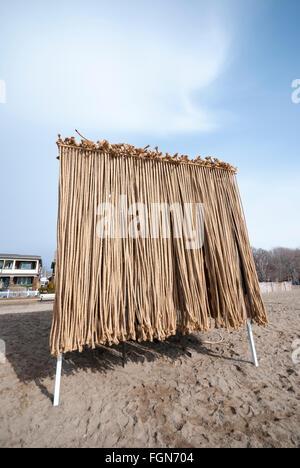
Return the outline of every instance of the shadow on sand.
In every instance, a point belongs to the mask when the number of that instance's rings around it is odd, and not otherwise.
[[[5,341],[6,347],[6,359],[11,363],[18,378],[22,382],[26,383],[34,381],[43,393],[52,400],[53,396],[42,383],[43,379],[55,376],[56,364],[56,359],[51,356],[49,350],[49,336],[51,324],[52,310],[39,312],[9,313],[0,315],[0,339]],[[163,357],[167,358],[174,362],[181,357],[191,357],[191,353],[204,354],[216,358],[238,362],[248,363],[248,361],[223,356],[214,352],[202,343],[200,335],[194,334],[187,336],[177,335],[169,338],[164,342],[144,342],[140,344],[136,342],[126,342],[126,362],[142,363],[146,361],[154,361]],[[75,352],[64,354],[63,375],[68,375],[76,373],[81,370],[93,372],[102,372],[113,371],[115,367],[124,365],[122,356],[123,346],[120,344],[116,346],[107,347],[102,346],[94,350],[88,349],[81,353]]]

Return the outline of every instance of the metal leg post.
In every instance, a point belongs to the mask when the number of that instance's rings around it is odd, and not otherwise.
[[[258,360],[253,337],[251,322],[251,320],[249,317],[247,321],[248,332],[251,349],[253,360],[254,365],[257,367],[259,366]]]
[[[61,379],[62,363],[62,355],[61,353],[57,359],[56,373],[55,384],[55,388],[53,405],[55,407],[59,406],[60,388]]]

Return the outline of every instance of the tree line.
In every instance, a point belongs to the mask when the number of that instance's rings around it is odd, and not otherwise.
[[[260,282],[267,281],[289,281],[293,280],[293,275],[296,282],[300,282],[300,249],[289,249],[287,248],[279,247],[268,251],[260,248],[252,248],[253,254],[258,276]]]

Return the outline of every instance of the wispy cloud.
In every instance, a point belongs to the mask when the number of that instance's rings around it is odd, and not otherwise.
[[[19,94],[18,106],[25,104],[26,112],[60,124],[67,121],[85,128],[99,128],[104,131],[127,131],[149,133],[165,133],[199,131],[207,132],[217,127],[217,114],[201,102],[201,95],[205,95],[206,89],[221,75],[228,56],[230,38],[219,17],[205,10],[196,22],[191,25],[189,19],[183,17],[176,20],[170,15],[177,12],[170,7],[169,19],[165,15],[154,24],[140,20],[132,24],[102,13],[101,18],[75,23],[66,19],[62,24],[58,22],[55,29],[41,36],[41,30],[34,27],[31,35],[23,36],[22,47],[16,61],[15,76],[22,76],[22,83],[14,87]],[[39,46],[35,47],[35,34],[39,41]]]

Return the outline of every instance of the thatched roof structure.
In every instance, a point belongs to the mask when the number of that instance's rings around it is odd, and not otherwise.
[[[56,271],[56,296],[50,342],[51,354],[83,349],[86,345],[94,348],[97,344],[111,344],[129,340],[163,340],[179,331],[184,334],[195,331],[206,332],[213,326],[236,329],[246,323],[247,315],[260,325],[267,325],[267,318],[261,296],[235,176],[237,168],[211,157],[190,159],[186,156],[163,154],[156,149],[138,148],[124,144],[111,145],[106,141],[94,143],[84,139],[78,144],[74,137],[63,140],[59,137],[58,144],[60,165],[57,266]],[[153,207],[170,207],[167,227],[159,223],[159,233],[152,227]],[[192,233],[201,231],[200,242],[190,246],[186,220],[174,216],[173,207],[185,216],[190,208]],[[114,222],[106,224],[107,209],[112,206]]]

